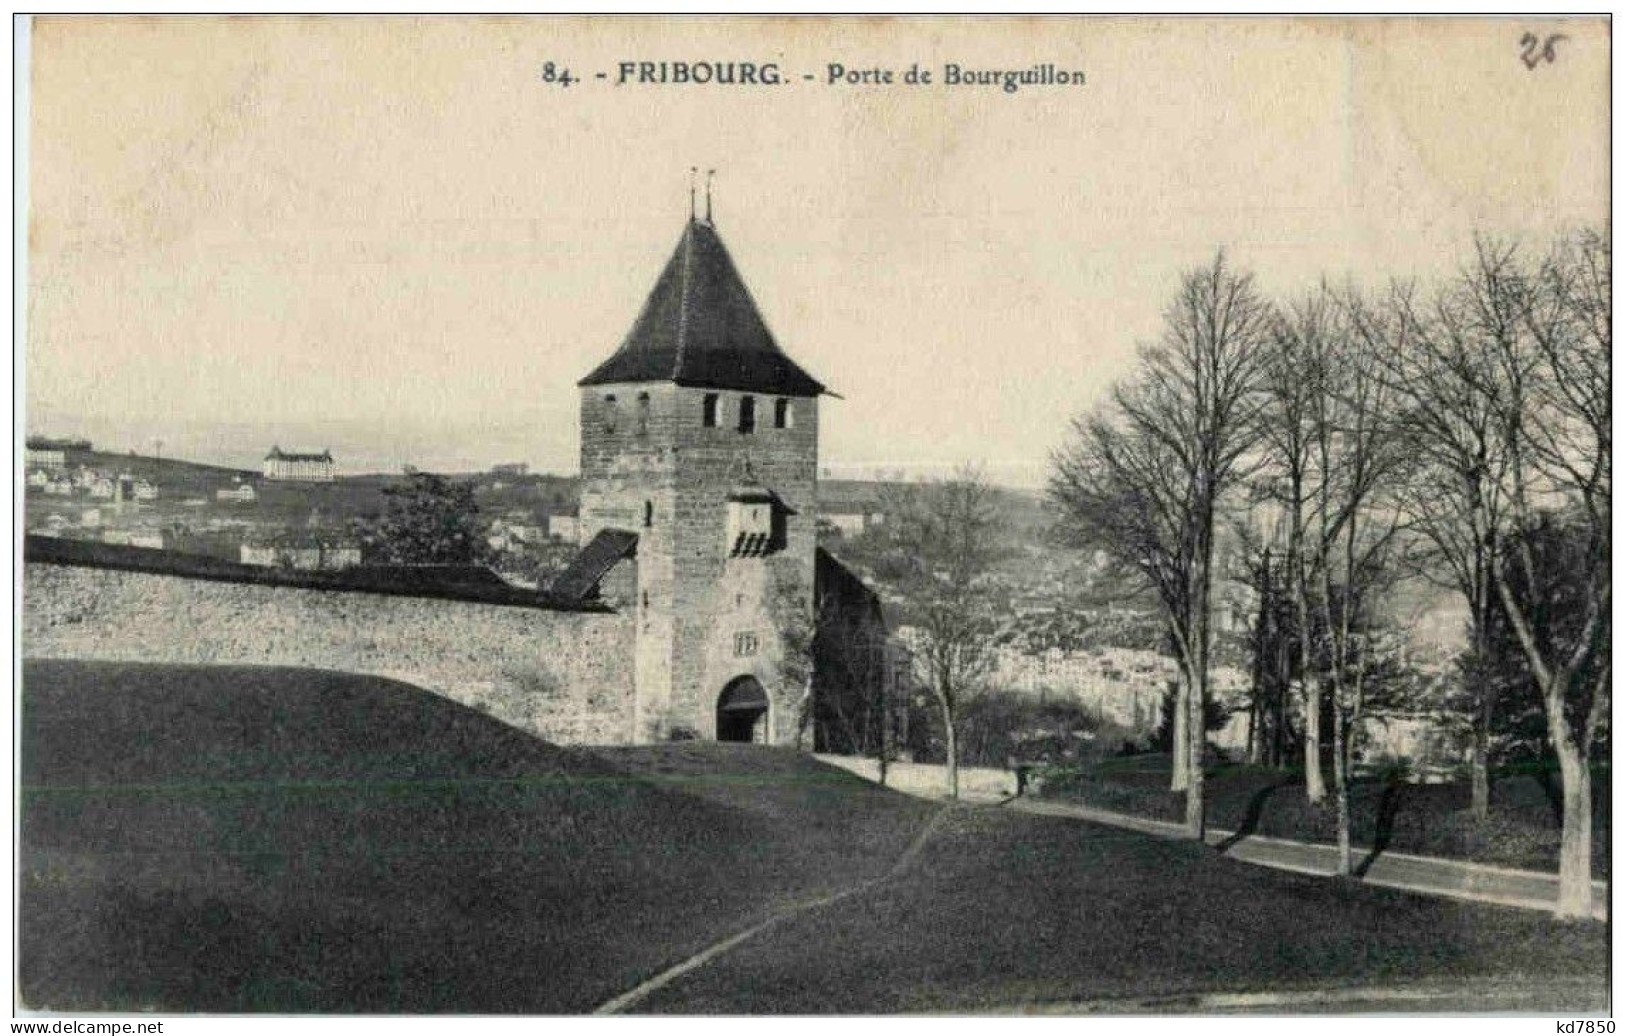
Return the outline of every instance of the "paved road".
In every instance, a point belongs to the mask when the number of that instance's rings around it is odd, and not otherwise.
[[[1557,902],[1558,878],[1553,874],[1385,851],[1371,861],[1362,878],[1367,883],[1446,897],[1551,911]],[[1312,875],[1329,876],[1336,874],[1337,854],[1336,847],[1249,834],[1227,848],[1227,855],[1245,862]],[[1067,803],[1022,798],[1009,801],[1006,806],[1037,814],[1069,816],[1164,837],[1183,837],[1182,826]],[[1601,921],[1607,918],[1608,886],[1606,880],[1593,882],[1595,902],[1594,916]],[[1234,831],[1210,828],[1206,841],[1216,846],[1232,841]],[[1355,847],[1355,866],[1359,868],[1370,854],[1369,847]]]

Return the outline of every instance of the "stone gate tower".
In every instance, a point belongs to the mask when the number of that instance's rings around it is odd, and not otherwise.
[[[585,549],[635,551],[636,701],[634,740],[646,742],[677,736],[793,744],[806,689],[782,664],[786,646],[801,641],[800,623],[811,621],[814,589],[818,406],[824,387],[779,349],[709,218],[691,218],[630,332],[615,353],[579,382],[581,390],[580,533]]]

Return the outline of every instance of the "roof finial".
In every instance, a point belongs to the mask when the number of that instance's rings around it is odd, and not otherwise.
[[[708,225],[714,225],[712,214],[712,179],[715,173],[715,169],[708,169],[707,173],[706,188],[706,221]]]
[[[690,166],[690,217],[692,223],[696,218],[696,181],[697,167]]]

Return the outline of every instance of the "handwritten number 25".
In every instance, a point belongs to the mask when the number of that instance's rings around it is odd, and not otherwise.
[[[1521,59],[1528,69],[1533,70],[1543,61],[1549,64],[1556,61],[1556,44],[1568,38],[1565,34],[1553,34],[1546,37],[1543,44],[1534,34],[1526,32],[1520,39]]]

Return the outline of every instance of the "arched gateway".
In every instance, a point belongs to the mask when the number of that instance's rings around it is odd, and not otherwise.
[[[767,739],[766,721],[769,705],[765,691],[757,679],[751,676],[741,676],[728,683],[717,700],[716,737],[719,741],[764,743]]]

